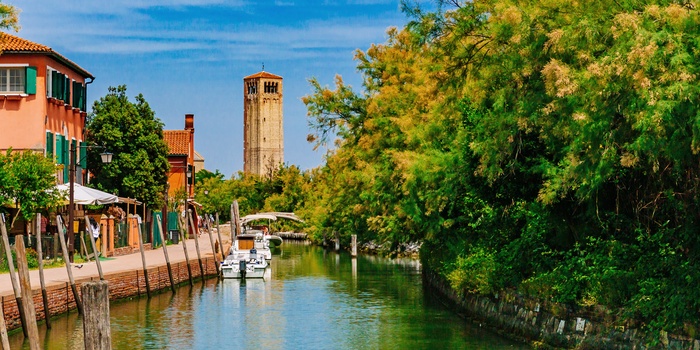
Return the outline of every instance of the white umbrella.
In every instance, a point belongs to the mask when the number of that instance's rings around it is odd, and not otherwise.
[[[74,204],[84,205],[109,204],[119,202],[119,198],[115,195],[91,188],[80,185],[76,183],[74,186]],[[69,196],[69,184],[62,184],[55,187],[67,197]]]

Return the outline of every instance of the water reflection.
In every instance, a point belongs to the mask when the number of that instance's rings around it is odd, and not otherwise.
[[[313,246],[286,242],[274,258],[264,280],[210,280],[180,287],[175,294],[167,292],[148,298],[143,297],[114,304],[110,309],[114,349],[351,349],[462,348],[473,349],[528,348],[497,337],[464,321],[445,308],[439,301],[423,293],[419,262],[409,259],[392,260],[369,256],[351,258],[349,254],[328,252]],[[44,336],[43,343],[45,349],[82,349],[82,325],[76,313],[52,321],[53,329]],[[22,347],[22,331],[11,336],[13,350]]]

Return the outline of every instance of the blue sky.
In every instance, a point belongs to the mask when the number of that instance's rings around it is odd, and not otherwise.
[[[381,44],[387,40],[386,31],[390,26],[402,27],[408,20],[400,10],[399,0],[296,1],[214,0],[51,0],[31,1],[3,0],[20,9],[20,37],[51,47],[93,74],[97,78],[88,88],[89,104],[105,95],[109,86],[126,85],[130,100],[141,92],[167,129],[183,129],[185,113],[195,114],[195,148],[206,159],[205,167],[212,171],[217,169],[228,178],[243,168],[243,106],[243,77],[263,70],[282,76],[284,81],[285,162],[307,169],[320,165],[325,150],[316,150],[305,140],[309,130],[302,97],[312,92],[307,80],[315,76],[322,85],[333,85],[334,76],[338,74],[357,91],[361,90],[361,76],[357,71],[353,56],[356,49],[366,50],[372,43]]]

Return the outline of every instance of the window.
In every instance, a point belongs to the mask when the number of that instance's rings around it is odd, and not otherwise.
[[[86,93],[86,89],[85,85],[76,81],[72,81],[73,97],[72,106],[81,110],[86,110],[86,103],[85,99]]]
[[[53,160],[54,156],[54,135],[51,131],[47,131],[46,134],[46,156],[52,158]]]
[[[68,76],[50,68],[47,68],[46,83],[47,93],[47,97],[52,97],[58,100],[64,101],[64,103],[69,104],[71,101],[71,96],[70,91],[71,81]]]
[[[248,94],[256,94],[257,92],[257,83],[255,82],[248,82],[247,85],[248,90]]]
[[[29,67],[23,66],[21,67],[0,67],[0,93],[36,94],[36,67]]]

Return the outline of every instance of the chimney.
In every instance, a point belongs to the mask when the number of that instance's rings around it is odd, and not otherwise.
[[[194,128],[194,115],[192,114],[186,114],[185,117],[185,130],[193,130]]]

